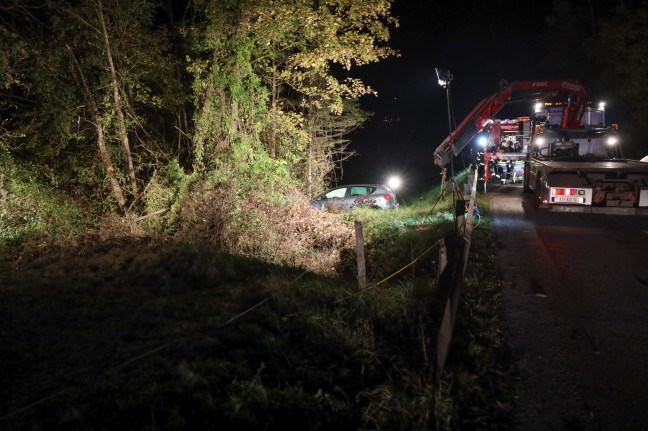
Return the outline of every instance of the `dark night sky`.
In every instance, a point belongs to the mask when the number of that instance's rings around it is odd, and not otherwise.
[[[379,97],[365,96],[362,100],[363,108],[376,114],[362,128],[351,136],[351,148],[360,154],[344,164],[342,183],[386,181],[385,177],[392,173],[399,173],[405,181],[401,195],[412,195],[428,190],[439,181],[440,169],[433,164],[433,152],[449,133],[446,91],[438,85],[435,68],[448,68],[454,75],[451,91],[455,124],[461,122],[480,100],[498,90],[500,78],[508,81],[560,79],[564,78],[583,79],[579,76],[556,76],[545,55],[543,39],[547,34],[546,14],[551,12],[552,1],[548,3],[548,12],[536,2],[501,0],[486,1],[468,0],[396,0],[393,13],[400,19],[400,27],[392,31],[391,46],[400,51],[401,56],[363,67],[356,72],[366,83],[378,91]],[[529,114],[506,107],[498,116],[503,117]],[[459,170],[463,166],[454,164]]]

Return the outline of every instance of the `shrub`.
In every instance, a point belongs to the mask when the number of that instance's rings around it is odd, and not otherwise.
[[[171,234],[177,229],[178,219],[182,204],[192,181],[196,177],[186,174],[177,160],[172,160],[158,173],[154,174],[145,190],[144,197],[144,215],[152,215],[159,211],[165,211],[156,216],[146,218],[141,222],[139,226],[145,233],[152,234]]]
[[[29,167],[17,165],[8,155],[0,156],[0,246],[19,243],[28,239],[37,241],[60,242],[71,239],[83,230],[87,223],[82,211],[67,198],[51,187],[39,183],[31,177]]]
[[[198,242],[207,241],[220,246],[225,251],[270,262],[289,265],[329,274],[335,273],[344,251],[354,246],[351,225],[339,216],[321,213],[310,208],[307,197],[300,192],[288,174],[282,162],[273,160],[263,152],[252,151],[252,147],[242,143],[231,156],[236,163],[220,165],[219,169],[207,173],[204,178],[191,183],[187,193],[182,195],[178,204],[178,227],[174,234],[176,239],[188,242]]]

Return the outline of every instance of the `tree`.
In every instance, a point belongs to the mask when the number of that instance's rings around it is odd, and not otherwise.
[[[308,124],[307,129],[310,133],[308,145],[308,157],[303,166],[304,176],[307,180],[307,191],[310,196],[322,190],[323,185],[332,183],[336,184],[342,176],[341,168],[344,161],[357,154],[349,149],[350,141],[347,136],[359,127],[366,121],[368,114],[361,109],[357,100],[344,101],[344,108],[341,114],[336,114],[324,109],[315,109],[308,116]]]
[[[5,91],[5,107],[12,106],[9,128],[21,137],[21,146],[13,149],[13,156],[24,158],[51,172],[60,186],[77,187],[81,182],[100,196],[105,177],[120,213],[130,220],[136,220],[141,209],[141,192],[158,164],[173,157],[171,146],[164,145],[164,136],[158,129],[173,112],[184,103],[182,89],[174,69],[176,61],[168,55],[169,42],[164,33],[154,27],[155,4],[147,0],[120,2],[114,0],[24,1],[3,5],[3,46],[8,46],[12,39],[19,41],[24,48],[13,55],[13,62],[4,61]],[[100,166],[94,164],[98,149]],[[11,100],[23,100],[20,106]]]
[[[306,167],[300,174],[305,179],[307,193],[311,194],[315,185],[334,170],[333,154],[345,154],[344,148],[335,149],[339,139],[360,125],[368,116],[355,108],[350,115],[345,114],[346,101],[356,100],[362,96],[376,93],[359,79],[350,77],[351,66],[359,66],[378,61],[396,53],[386,45],[389,38],[389,26],[398,24],[390,14],[391,1],[331,1],[325,2],[303,1],[287,2],[277,5],[265,3],[250,21],[249,25],[257,37],[258,55],[254,62],[255,71],[262,76],[271,89],[270,153],[274,156],[276,152],[275,136],[280,132],[276,119],[280,112],[296,111],[307,129],[306,158]],[[331,122],[340,115],[345,115],[345,119],[339,119],[338,126],[331,126]],[[329,130],[337,129],[336,133],[322,132],[325,123],[329,125]],[[321,166],[328,166],[329,172],[321,172]],[[351,155],[336,158],[339,162]],[[353,117],[352,125],[347,122]]]
[[[193,62],[192,68],[195,72],[198,107],[195,142],[198,169],[202,169],[208,159],[220,157],[238,138],[244,130],[254,133],[248,136],[273,158],[289,164],[288,168],[306,181],[307,189],[311,189],[313,166],[300,170],[295,168],[305,163],[325,164],[330,154],[320,153],[324,160],[313,160],[313,139],[326,139],[327,134],[318,135],[317,130],[308,127],[322,127],[314,118],[343,114],[346,101],[375,92],[360,80],[350,76],[351,68],[379,60],[395,53],[386,44],[389,37],[388,27],[398,23],[389,15],[391,0],[328,0],[324,1],[300,0],[269,2],[260,0],[234,1],[222,0],[205,4],[206,26],[201,51],[204,55]]]

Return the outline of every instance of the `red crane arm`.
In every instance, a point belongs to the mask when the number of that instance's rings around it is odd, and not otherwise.
[[[434,162],[441,167],[448,165],[453,155],[458,155],[468,144],[476,134],[481,132],[491,119],[501,110],[503,106],[512,101],[511,97],[516,94],[514,101],[527,101],[543,99],[561,94],[566,94],[571,96],[563,114],[561,128],[579,128],[586,102],[586,88],[578,80],[550,80],[548,81],[521,81],[508,84],[504,80],[500,84],[500,90],[487,98],[483,99],[459,125],[437,148],[434,154]]]

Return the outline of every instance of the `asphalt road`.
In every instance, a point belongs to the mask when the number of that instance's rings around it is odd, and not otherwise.
[[[518,406],[516,415],[522,430],[648,430],[648,216],[634,216],[540,212],[533,208],[531,196],[523,193],[521,186],[490,186],[489,193],[492,199],[494,228],[504,286],[506,328],[514,356]]]

